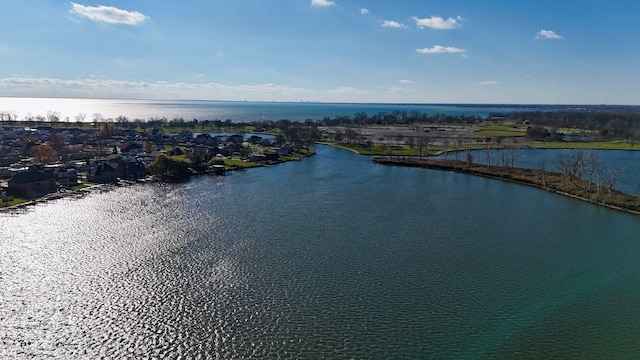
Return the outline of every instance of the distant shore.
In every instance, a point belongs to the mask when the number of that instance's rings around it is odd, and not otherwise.
[[[498,166],[491,166],[454,160],[426,159],[391,157],[375,157],[371,160],[376,164],[399,166],[416,167],[456,172],[506,181],[534,187],[609,208],[634,214],[640,215],[640,197],[633,196],[610,188],[606,188],[599,184],[580,179],[569,180],[565,174],[557,172]]]

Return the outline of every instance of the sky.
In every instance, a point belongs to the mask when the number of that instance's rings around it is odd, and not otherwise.
[[[0,96],[141,99],[190,99],[217,100],[415,103],[640,104],[640,0],[437,0],[396,0],[392,1],[342,0],[190,0],[180,1],[134,0],[67,1],[49,0],[0,0]]]

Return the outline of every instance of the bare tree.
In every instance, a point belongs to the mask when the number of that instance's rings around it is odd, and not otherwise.
[[[462,146],[462,140],[458,137],[455,142],[456,147],[455,156],[455,160],[458,161],[459,159],[459,154],[461,150]]]
[[[507,167],[508,162],[507,161],[507,153],[505,148],[501,148],[499,151],[501,164],[502,167]]]
[[[42,145],[37,145],[33,147],[31,151],[35,161],[40,164],[48,164],[53,163],[57,161],[57,152],[50,145],[44,144]]]
[[[99,123],[103,122],[104,120],[104,116],[100,113],[95,113],[91,116],[93,117],[94,126],[97,127]]]
[[[618,168],[609,168],[604,172],[603,181],[604,186],[607,188],[609,196],[612,192],[616,186],[618,182],[622,176],[623,172],[622,169]]]
[[[395,136],[396,143],[399,147],[402,144],[404,137],[401,133],[396,133]]]
[[[359,134],[358,133],[355,129],[351,128],[346,128],[345,131],[345,136],[347,139],[348,143],[355,143],[355,142],[357,139]]]
[[[466,161],[468,166],[472,165],[473,163],[473,156],[471,148],[467,148],[466,151]]]
[[[593,182],[595,181],[598,187],[597,191],[598,195],[600,191],[600,185],[601,171],[600,160],[597,154],[593,151],[588,151],[586,157],[586,167],[588,179],[588,189],[590,190]]]
[[[79,114],[75,116],[75,118],[76,122],[80,123],[84,122],[84,120],[86,117],[86,113],[80,112]]]
[[[415,148],[416,144],[416,142],[415,137],[411,136],[409,136],[406,142],[409,148],[409,149],[413,150]]]
[[[46,114],[47,121],[52,122],[58,122],[60,119],[60,113],[56,111],[54,111],[49,110]]]
[[[513,169],[515,166],[516,160],[517,162],[518,154],[517,149],[512,147],[510,147],[506,149],[508,166]]]
[[[541,171],[542,185],[545,189],[546,187],[546,172],[547,162],[547,158],[546,154],[543,154],[540,158],[538,162],[539,167]]]
[[[575,181],[582,177],[586,164],[586,151],[583,149],[574,149],[570,155],[566,157],[558,157],[558,167],[559,171],[568,177],[570,181],[577,185]]]
[[[423,157],[428,152],[428,148],[430,140],[431,139],[427,136],[423,135],[418,138],[418,145],[420,157]]]
[[[485,144],[483,151],[485,158],[487,167],[491,166],[493,161],[493,150],[489,144]]]

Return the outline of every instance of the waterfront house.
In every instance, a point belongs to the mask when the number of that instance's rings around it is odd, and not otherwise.
[[[76,169],[60,167],[54,170],[54,177],[57,183],[62,186],[67,187],[72,187],[78,184],[78,175]]]
[[[90,169],[87,175],[88,181],[100,183],[108,183],[117,181],[117,170],[118,164],[105,161],[101,161],[95,163]]]
[[[31,169],[31,170],[16,173],[8,182],[8,189],[9,193],[17,196],[36,197],[55,192],[57,189],[55,180],[53,174]]]
[[[240,144],[244,141],[244,137],[242,135],[238,134],[234,134],[227,137],[227,142],[233,143],[236,144]]]

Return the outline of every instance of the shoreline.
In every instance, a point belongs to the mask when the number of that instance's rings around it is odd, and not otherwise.
[[[129,186],[144,184],[151,182],[175,182],[173,181],[166,181],[170,179],[179,179],[170,177],[158,180],[151,176],[146,176],[148,177],[134,181],[124,180],[120,179],[114,183],[100,183],[75,190],[71,189],[50,193],[40,197],[30,199],[17,205],[5,206],[0,207],[0,213],[15,213],[35,205],[65,198],[78,198],[83,197],[96,191],[102,192],[112,190],[118,187]],[[316,151],[310,153],[300,154],[297,157],[268,163],[256,164],[255,166],[245,167],[233,166],[225,169],[224,172],[237,171],[242,171],[254,168],[267,167],[293,161],[300,161],[306,158],[316,155]],[[218,174],[214,171],[208,171],[210,172],[194,173],[185,178],[179,178],[183,181],[187,180],[194,176],[208,175],[215,176],[226,176]]]
[[[498,166],[490,166],[473,163],[469,164],[463,161],[405,158],[373,157],[372,162],[383,165],[415,167],[446,171],[450,171],[510,182],[536,188],[611,209],[636,215],[640,215],[640,197],[629,195],[613,189],[606,189],[600,185],[583,180],[574,180],[569,185],[564,174],[556,172],[517,168],[513,168]],[[574,189],[567,190],[566,186],[570,186],[575,185]]]

